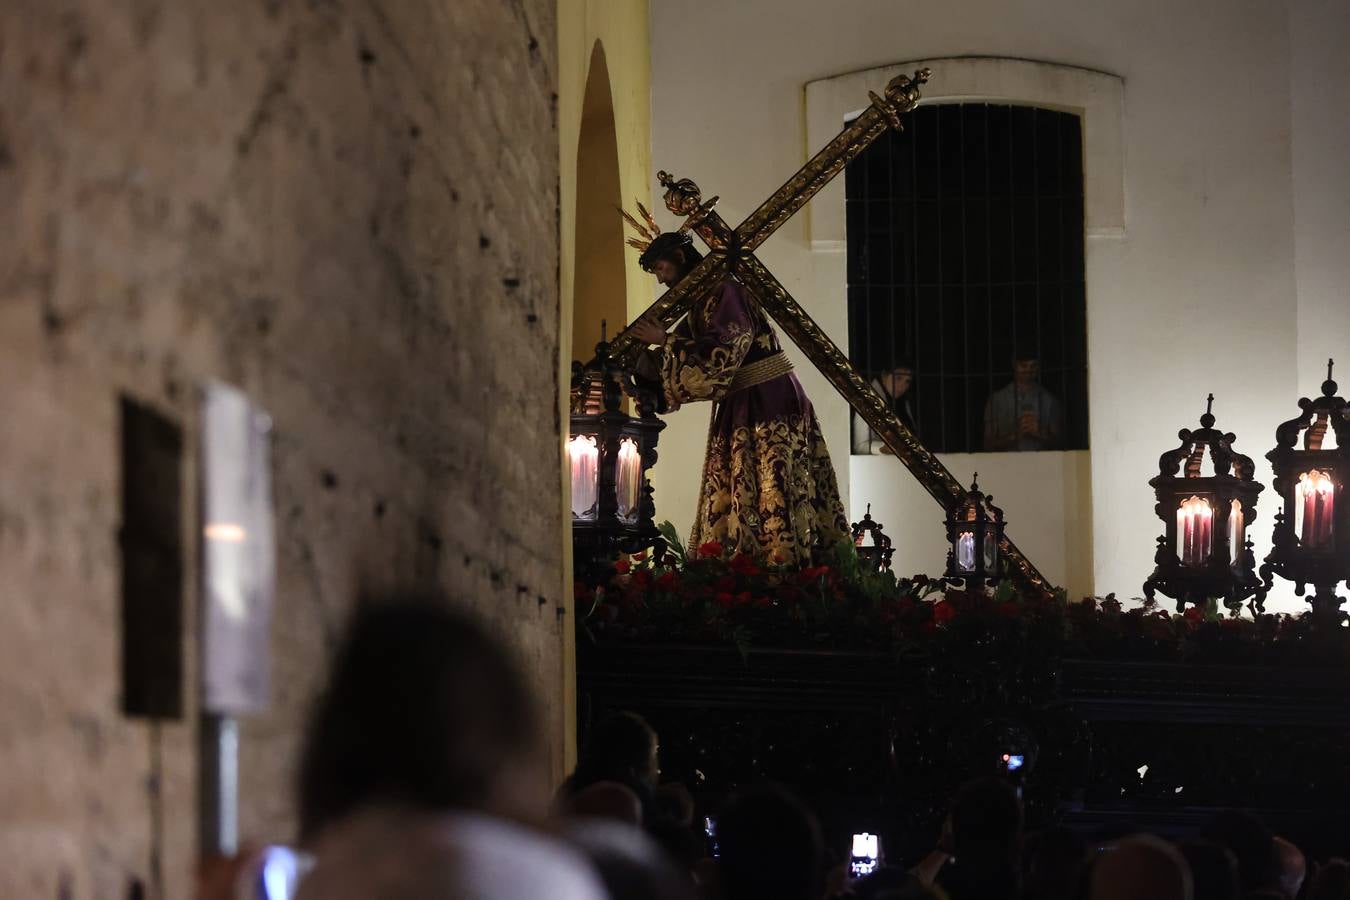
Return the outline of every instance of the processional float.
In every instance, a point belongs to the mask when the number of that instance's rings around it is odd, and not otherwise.
[[[966,502],[967,492],[936,456],[922,445],[887,403],[851,365],[845,355],[757,257],[755,250],[887,129],[903,130],[901,115],[914,109],[931,72],[923,67],[910,76],[899,75],[888,83],[882,96],[869,91],[871,104],[733,230],[714,210],[718,197],[703,202],[700,188],[691,180],[660,172],[657,176],[665,189],[664,202],[670,213],[686,217],[684,227],[697,233],[711,251],[682,280],[665,292],[641,316],[669,328],[690,310],[694,301],[732,275],[770,316],[946,511]],[[1005,534],[999,544],[1013,581],[1028,594],[1050,595],[1055,589]],[[614,362],[631,364],[644,346],[625,329],[608,342],[607,352]]]

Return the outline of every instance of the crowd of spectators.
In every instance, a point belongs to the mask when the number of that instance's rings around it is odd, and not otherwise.
[[[1350,900],[1350,864],[1337,858],[1311,867],[1296,845],[1272,833],[1257,817],[1242,811],[1221,812],[1198,833],[1175,843],[1147,833],[1100,840],[1061,827],[1025,833],[1020,792],[1006,779],[973,778],[958,792],[931,852],[919,859],[879,859],[871,872],[856,877],[847,848],[829,847],[811,807],[781,785],[754,784],[718,801],[715,828],[685,787],[661,781],[659,736],[639,715],[621,712],[596,724],[576,771],[554,792],[535,699],[507,649],[476,622],[433,600],[404,599],[360,606],[315,709],[298,772],[299,848],[308,863],[296,895],[301,900],[360,898],[555,900],[887,900]],[[259,869],[260,853],[247,852],[203,866],[198,900],[268,896]]]

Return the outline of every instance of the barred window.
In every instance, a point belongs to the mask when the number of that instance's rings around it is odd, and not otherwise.
[[[927,447],[941,453],[993,449],[1085,449],[1088,441],[1083,181],[1081,123],[1075,114],[1033,107],[970,103],[921,106],[909,116],[904,133],[888,132],[848,165],[846,177],[850,357],[854,366],[888,391],[897,386],[896,409]],[[854,453],[879,452],[880,444],[854,413]],[[913,373],[908,391],[884,375],[903,366]],[[1022,379],[1014,380],[1014,360],[1021,360]]]

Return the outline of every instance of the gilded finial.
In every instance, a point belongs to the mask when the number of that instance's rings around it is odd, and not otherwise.
[[[637,232],[638,237],[626,239],[626,244],[644,252],[656,238],[662,233],[649,210],[641,202],[635,200],[636,206],[644,221],[641,222],[636,218],[620,207],[616,207],[625,221]]]

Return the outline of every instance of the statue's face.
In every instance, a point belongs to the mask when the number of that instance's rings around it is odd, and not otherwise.
[[[662,286],[671,286],[680,278],[680,267],[674,259],[662,258],[653,263],[652,272]]]

